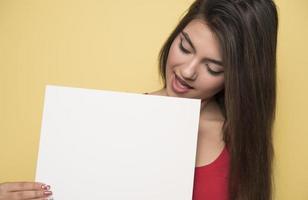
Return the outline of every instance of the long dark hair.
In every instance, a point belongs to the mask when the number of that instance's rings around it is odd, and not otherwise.
[[[225,88],[214,96],[225,116],[225,122],[223,128],[224,136],[224,140],[230,153],[230,157],[229,196],[231,200],[268,200],[272,199],[272,164],[274,154],[272,140],[272,132],[275,115],[276,99],[276,52],[278,21],[278,17],[276,7],[272,0],[196,0],[189,8],[163,46],[159,55],[159,61],[160,73],[164,83],[164,87],[166,87],[166,66],[169,50],[172,43],[176,37],[185,27],[188,23],[194,19],[203,19],[217,37],[219,41],[222,53],[224,69],[225,67]]]

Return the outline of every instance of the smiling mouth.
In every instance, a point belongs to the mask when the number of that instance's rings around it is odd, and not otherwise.
[[[180,84],[190,89],[192,89],[194,88],[189,85],[183,80],[181,78],[175,74],[175,78],[180,82]]]

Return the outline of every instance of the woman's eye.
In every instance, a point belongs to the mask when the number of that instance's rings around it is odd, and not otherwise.
[[[189,54],[191,52],[189,51],[183,47],[183,40],[181,37],[181,43],[180,41],[179,47],[182,52],[186,54]]]
[[[217,71],[212,69],[209,65],[210,64],[206,64],[207,69],[210,74],[214,75],[218,75],[222,73],[224,72],[222,71]]]

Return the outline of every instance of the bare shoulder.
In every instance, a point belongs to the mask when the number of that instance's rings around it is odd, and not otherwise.
[[[217,103],[212,101],[208,103],[204,110],[201,111],[200,117],[199,128],[197,148],[196,166],[200,166],[207,165],[211,163],[219,156],[223,149],[225,145],[223,138],[223,134],[222,129],[224,121],[225,120]]]

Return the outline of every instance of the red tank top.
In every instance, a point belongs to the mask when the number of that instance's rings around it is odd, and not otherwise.
[[[193,200],[228,200],[228,187],[229,165],[229,153],[226,146],[216,160],[209,164],[204,166],[199,167],[195,167],[194,185],[193,194]]]

